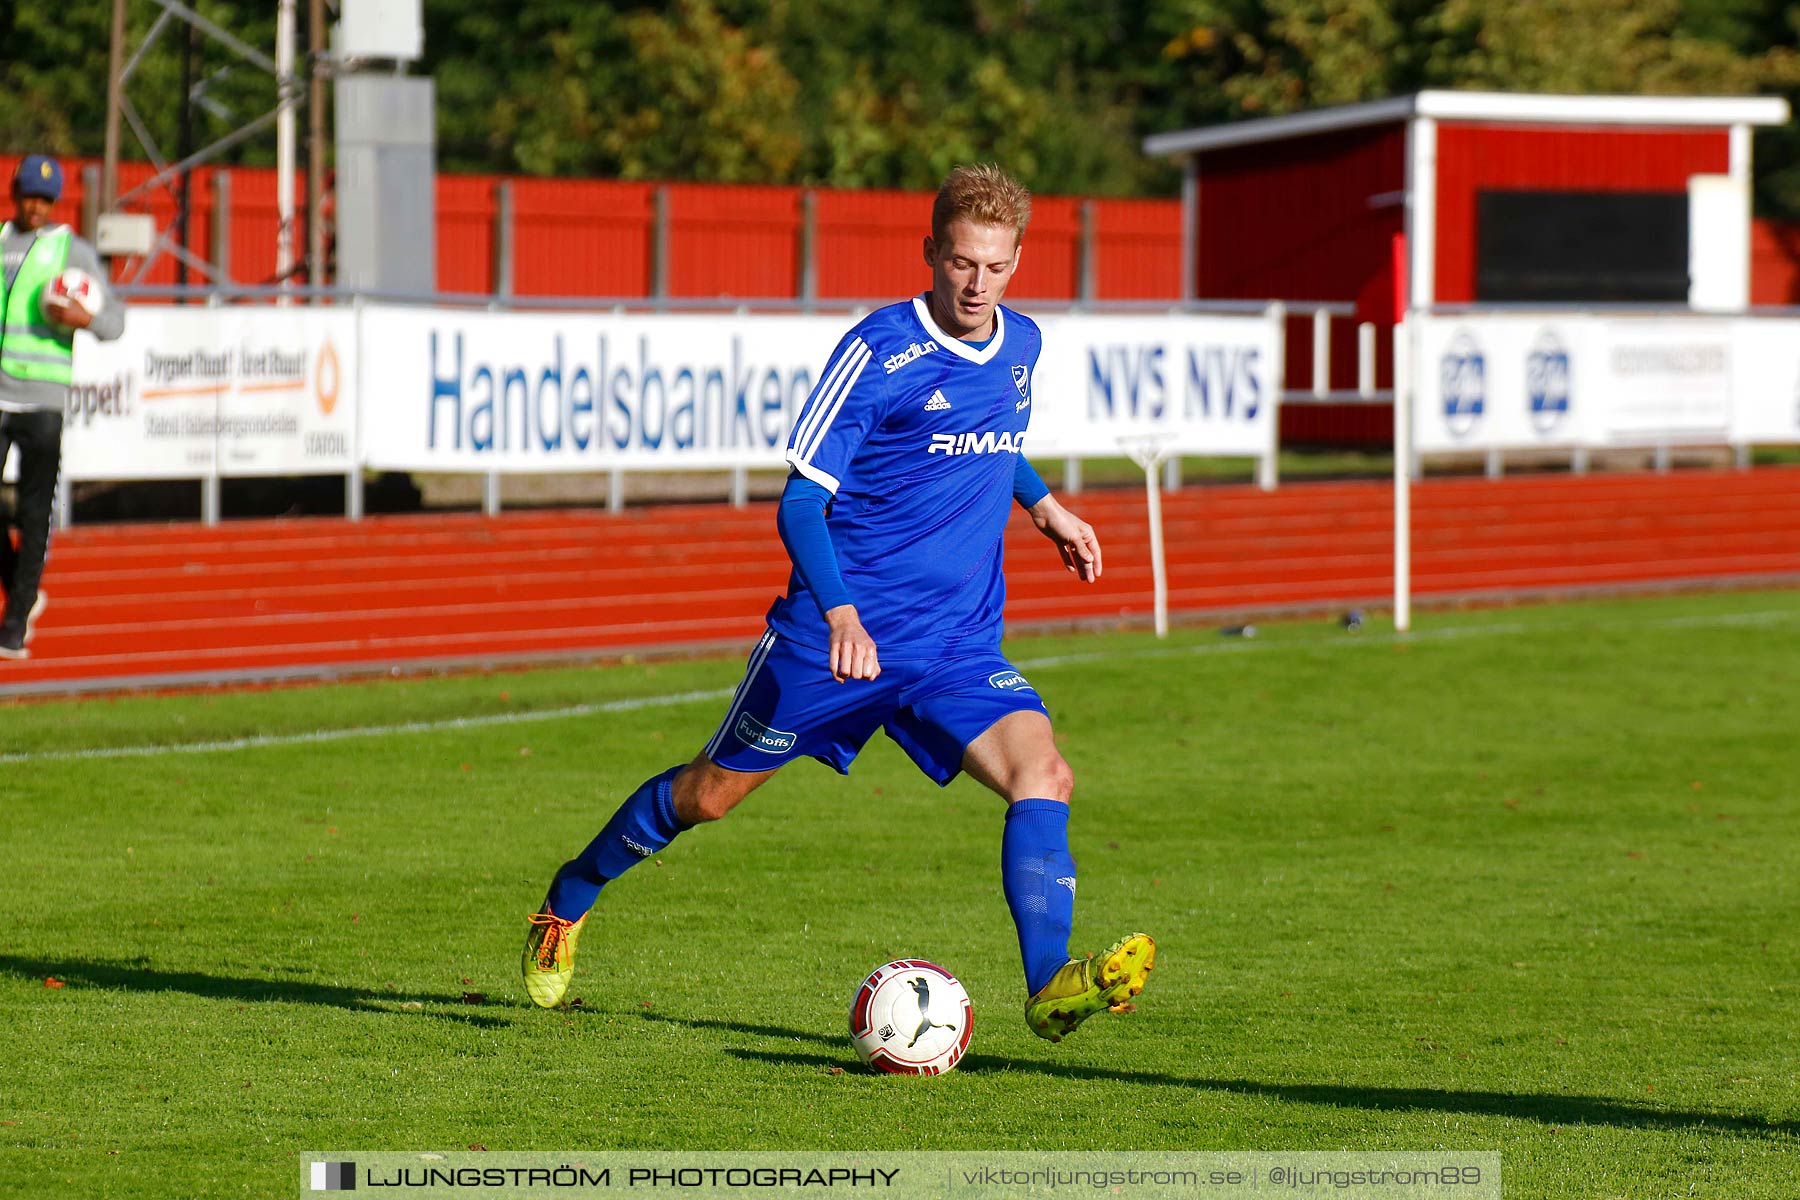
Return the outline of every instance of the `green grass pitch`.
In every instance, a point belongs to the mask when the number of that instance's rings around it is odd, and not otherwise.
[[[1098,949],[1132,928],[1159,938],[1160,964],[1135,1014],[1097,1019],[1056,1048],[1031,1037],[997,865],[1001,804],[964,779],[940,793],[880,738],[845,779],[810,761],[786,772],[722,824],[694,832],[608,889],[584,938],[571,1012],[531,1009],[516,973],[524,921],[557,864],[585,842],[632,785],[703,744],[743,663],[714,660],[0,707],[4,864],[0,866],[0,1195],[134,1197],[292,1195],[301,1149],[1498,1149],[1509,1196],[1791,1196],[1800,1171],[1800,592],[1760,592],[1424,614],[1411,638],[1316,623],[1267,624],[1251,642],[1205,630],[1017,640],[1008,649],[1049,701],[1076,778],[1077,946]],[[902,954],[941,961],[970,987],[978,1025],[962,1068],[935,1079],[873,1078],[855,1066],[844,1011],[865,972]],[[406,730],[309,742],[295,734],[411,722]]]

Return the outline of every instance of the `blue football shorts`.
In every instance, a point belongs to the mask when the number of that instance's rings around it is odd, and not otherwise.
[[[719,727],[704,752],[720,768],[745,772],[770,770],[803,756],[814,757],[843,773],[877,729],[883,729],[926,775],[943,787],[960,772],[965,748],[1001,718],[1021,710],[1049,715],[1040,697],[1018,670],[994,649],[922,659],[882,660],[878,679],[835,681],[830,672],[828,651],[794,643],[767,630],[750,655],[745,674]]]

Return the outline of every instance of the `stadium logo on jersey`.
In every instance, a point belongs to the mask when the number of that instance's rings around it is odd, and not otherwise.
[[[952,406],[940,389],[934,391],[924,407],[924,411],[930,412],[935,411],[945,411],[950,410]]]
[[[935,340],[924,344],[912,343],[908,348],[893,355],[884,360],[885,373],[890,375],[917,359],[938,349]]]
[[[928,454],[942,453],[951,456],[970,454],[1010,452],[1022,452],[1025,435],[1023,431],[1012,433],[989,431],[981,433],[933,434],[928,449]]]
[[[786,752],[793,749],[797,741],[795,733],[775,731],[746,713],[741,715],[734,731],[737,738],[748,746],[773,754]]]
[[[1022,398],[1029,403],[1029,369],[1023,364],[1013,365],[1011,371],[1013,381]]]
[[[1472,335],[1465,331],[1456,334],[1440,360],[1440,381],[1443,414],[1451,435],[1459,437],[1467,435],[1480,423],[1485,407],[1485,357]]]
[[[1551,432],[1569,412],[1571,399],[1571,369],[1569,353],[1552,330],[1544,329],[1533,344],[1526,361],[1526,382],[1531,420],[1537,431],[1546,434]]]
[[[1003,671],[991,675],[988,681],[990,686],[996,689],[1011,691],[1021,691],[1034,690],[1027,680],[1017,671]]]

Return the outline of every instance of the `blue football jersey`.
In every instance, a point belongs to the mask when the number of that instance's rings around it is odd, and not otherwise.
[[[796,471],[833,492],[826,525],[848,591],[863,623],[884,658],[926,657],[955,646],[993,647],[999,642],[1004,595],[1002,535],[1011,510],[1015,463],[1024,446],[1031,405],[1030,380],[1041,349],[1041,332],[1028,317],[997,307],[995,336],[980,350],[937,329],[923,296],[872,312],[842,339],[796,421],[785,457]],[[828,628],[797,572],[768,615],[777,634],[820,648],[829,646]]]

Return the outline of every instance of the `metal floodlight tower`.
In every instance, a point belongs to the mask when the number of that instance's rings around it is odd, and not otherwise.
[[[256,49],[179,0],[139,0],[161,10],[138,46],[127,49],[127,0],[112,0],[107,114],[100,198],[101,225],[119,217],[119,207],[179,178],[184,180],[190,171],[262,132],[271,123],[276,126],[278,187],[277,282],[289,287],[296,269],[293,225],[297,106],[308,107],[307,221],[308,243],[305,264],[310,283],[320,284],[325,263],[321,219],[324,165],[324,79],[330,68],[324,34],[327,0],[308,0],[308,45],[305,90],[295,64],[296,0],[278,0],[275,56]],[[126,87],[144,56],[165,32],[180,25],[227,49],[236,59],[272,76],[276,84],[276,106],[198,149],[168,161],[128,95]],[[165,252],[216,283],[221,273],[211,262],[192,253],[173,236],[173,227],[155,231],[148,244],[127,237],[118,251],[143,258],[131,278],[139,279]],[[117,185],[122,122],[128,125],[155,170],[151,177],[121,196]],[[222,109],[203,95],[208,84],[231,68],[191,86],[186,99],[220,115]]]

